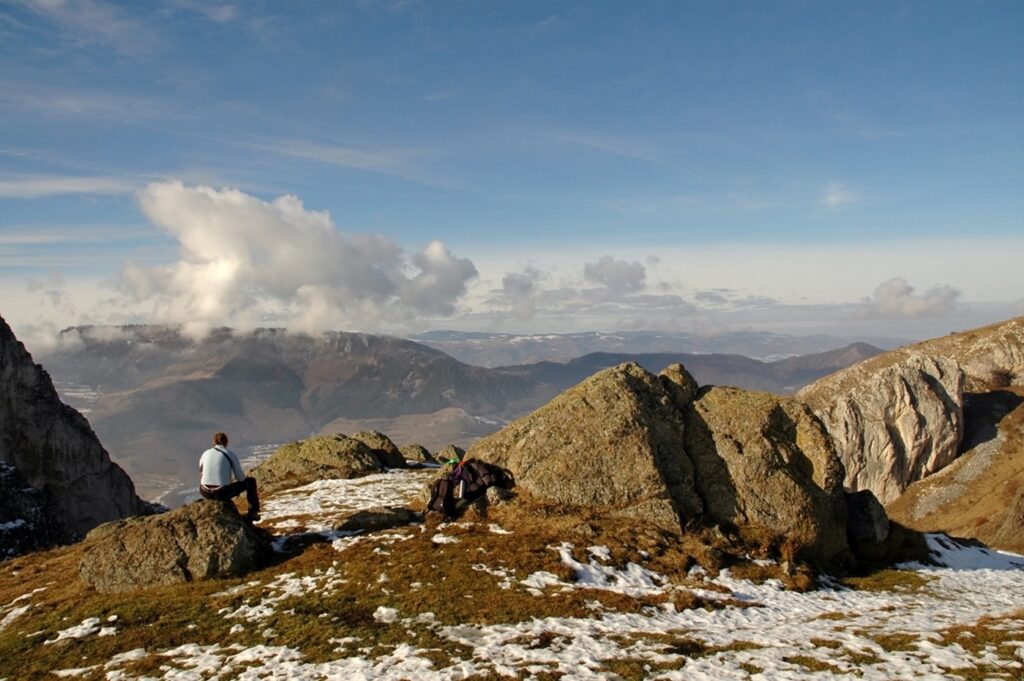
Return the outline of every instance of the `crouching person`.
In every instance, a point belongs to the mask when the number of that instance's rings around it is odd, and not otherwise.
[[[260,505],[257,492],[257,485],[255,479],[244,475],[237,455],[227,447],[229,439],[225,433],[219,432],[213,436],[213,447],[204,451],[200,459],[200,471],[201,475],[199,491],[202,497],[213,500],[231,500],[245,491],[248,504],[248,512],[245,518],[249,523],[259,520]]]

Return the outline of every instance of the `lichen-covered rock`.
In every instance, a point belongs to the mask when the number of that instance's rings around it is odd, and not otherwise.
[[[408,444],[400,448],[400,452],[406,461],[413,461],[423,463],[435,463],[435,459],[426,448],[419,444]]]
[[[637,518],[676,532],[691,522],[752,528],[795,538],[809,558],[829,562],[847,549],[843,468],[823,427],[806,406],[796,400],[730,388],[697,389],[695,382],[681,366],[672,366],[656,377],[635,364],[625,364],[601,372],[555,398],[546,406],[475,445],[467,454],[511,470],[518,486],[537,498],[599,514]]]
[[[17,339],[4,320],[0,317],[0,460],[16,468],[32,488],[40,491],[56,525],[56,540],[60,542],[74,541],[99,524],[107,521],[147,512],[147,505],[136,496],[133,483],[121,468],[112,462],[87,421],[79,412],[62,403],[47,372],[33,361],[31,356]]]
[[[789,398],[725,387],[715,387],[703,390],[685,413],[685,452],[692,461],[696,491],[703,504],[704,519],[720,524],[760,528],[794,539],[810,558],[828,561],[846,550],[846,509],[842,485],[843,468],[822,425],[806,405]]]
[[[242,519],[232,503],[201,500],[165,514],[116,521],[99,526],[88,534],[83,545],[84,554],[79,565],[79,574],[84,582],[101,592],[123,592],[152,586],[188,582],[196,579],[240,575],[259,567],[271,551],[264,535]]]
[[[363,442],[376,454],[383,465],[389,468],[406,468],[406,461],[399,449],[386,435],[377,431],[361,431],[349,436],[353,439]]]
[[[350,479],[384,471],[385,467],[375,451],[359,440],[341,435],[313,437],[283,445],[249,474],[256,479],[260,494],[301,486],[323,479]]]
[[[936,472],[955,460],[963,433],[963,396],[965,376],[957,362],[948,358],[913,353],[897,356],[898,361],[871,360],[820,380],[799,392],[797,397],[808,403],[824,423],[846,468],[845,485],[848,491],[871,490],[883,504],[893,501],[912,483]]]
[[[683,451],[683,418],[665,382],[632,362],[604,370],[559,395],[537,411],[514,422],[471,447],[466,457],[478,458],[510,470],[518,486],[537,498],[611,515],[638,517],[657,525],[678,531],[681,523],[677,505],[689,510],[700,508],[700,500],[694,496],[692,464]]]

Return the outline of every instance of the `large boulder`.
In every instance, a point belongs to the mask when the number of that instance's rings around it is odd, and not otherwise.
[[[261,494],[304,485],[323,479],[349,479],[385,471],[385,465],[375,451],[360,440],[341,435],[313,437],[283,445],[249,474],[256,479]]]
[[[697,389],[695,381],[680,365],[673,365],[657,377],[631,362],[600,372],[552,400],[549,404],[471,447],[466,457],[479,458],[511,470],[518,486],[536,498],[592,513],[638,518],[676,532],[690,523],[733,525],[793,537],[812,560],[830,561],[846,551],[845,502],[842,491],[843,468],[823,427],[806,406],[792,399],[728,388]]]
[[[377,431],[361,431],[351,435],[351,438],[362,442],[370,448],[386,468],[406,468],[406,460],[397,446],[385,435]]]
[[[693,495],[692,465],[683,450],[683,419],[663,381],[633,362],[604,370],[554,398],[550,403],[475,444],[467,453],[467,458],[478,458],[512,471],[518,487],[538,498],[573,507],[590,509],[608,514],[639,517],[668,529],[680,530],[679,503],[688,508],[699,508],[700,502]]]
[[[118,521],[102,525],[88,534],[83,545],[84,554],[79,564],[79,576],[89,585],[102,593],[123,592],[151,586],[188,582],[196,579],[240,575],[260,567],[271,550],[264,535],[242,519],[231,502],[201,500],[164,514]]]
[[[17,469],[31,487],[40,492],[56,526],[53,538],[61,543],[79,539],[98,524],[149,511],[146,503],[136,496],[133,482],[122,469],[112,462],[87,421],[80,413],[62,403],[47,372],[35,362],[4,321],[0,317],[0,460]]]
[[[842,485],[843,468],[822,425],[806,405],[790,398],[726,387],[704,388],[685,413],[685,452],[693,462],[696,491],[703,504],[704,517],[716,523],[764,529],[791,538],[811,557],[829,560],[846,550],[846,508]]]
[[[850,491],[871,490],[884,505],[893,501],[913,482],[937,472],[955,460],[964,431],[963,412],[965,375],[956,361],[945,357],[903,353],[861,364],[820,380],[799,392],[797,397],[809,404],[826,426],[846,470],[845,487]]]

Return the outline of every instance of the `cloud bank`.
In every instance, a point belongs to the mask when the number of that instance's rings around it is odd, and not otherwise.
[[[133,303],[151,304],[153,321],[178,324],[198,330],[223,325],[242,327],[273,324],[309,331],[337,328],[374,328],[390,324],[401,324],[422,315],[443,316],[455,313],[456,303],[478,271],[470,260],[457,257],[439,240],[410,257],[394,241],[379,235],[345,234],[338,230],[327,212],[308,211],[298,197],[287,195],[268,202],[238,190],[189,187],[178,181],[150,184],[138,193],[138,202],[147,217],[179,241],[179,259],[167,265],[150,267],[129,263],[123,268],[118,283],[121,293]]]
[[[895,277],[879,285],[867,302],[861,316],[865,318],[912,319],[939,316],[954,311],[960,291],[948,285],[935,286],[921,295],[914,294],[915,288],[908,283],[906,279]]]

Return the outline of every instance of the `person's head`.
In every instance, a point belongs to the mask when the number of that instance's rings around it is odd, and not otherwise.
[[[228,437],[225,433],[221,432],[217,432],[213,437],[213,445],[228,446]]]

